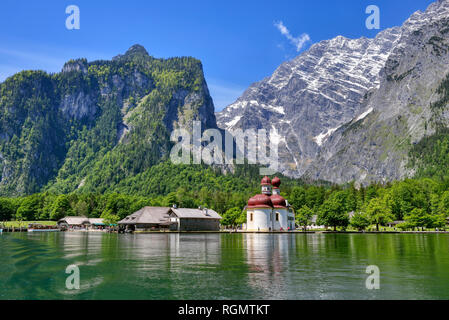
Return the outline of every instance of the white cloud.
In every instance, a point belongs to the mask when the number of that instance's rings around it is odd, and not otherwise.
[[[310,41],[310,37],[308,34],[304,33],[297,37],[292,36],[292,35],[286,26],[284,25],[282,21],[278,21],[274,25],[281,33],[283,35],[289,40],[291,44],[292,44],[296,47],[296,51],[298,52],[303,48],[306,43],[306,42]]]

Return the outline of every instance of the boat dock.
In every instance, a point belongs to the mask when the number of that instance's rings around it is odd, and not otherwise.
[[[28,228],[26,227],[3,227],[1,228],[3,233],[14,232],[28,232]]]

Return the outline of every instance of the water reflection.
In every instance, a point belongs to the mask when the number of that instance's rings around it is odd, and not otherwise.
[[[289,252],[294,243],[289,235],[282,235],[278,234],[274,235],[264,234],[245,234],[246,250],[246,261],[249,269],[248,278],[248,285],[256,292],[260,294],[259,298],[265,298],[269,296],[274,299],[285,299],[286,291],[284,287],[286,281],[285,277],[289,260]]]
[[[7,234],[0,237],[0,299],[445,299],[449,298],[449,235],[425,235],[293,234],[136,234],[70,233],[29,234],[25,233]],[[78,265],[81,273],[81,290],[75,292],[65,289],[66,267],[72,264]],[[381,290],[371,291],[365,287],[367,265],[378,265],[381,271]]]

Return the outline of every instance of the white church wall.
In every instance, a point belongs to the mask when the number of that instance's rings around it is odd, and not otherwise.
[[[247,231],[260,231],[265,232],[270,230],[271,225],[270,216],[272,209],[268,208],[257,208],[255,209],[248,209],[247,212]],[[252,215],[252,221],[251,218],[251,213]]]

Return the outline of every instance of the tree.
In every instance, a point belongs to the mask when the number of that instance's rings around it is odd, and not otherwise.
[[[406,222],[411,228],[422,227],[426,227],[431,224],[431,216],[424,210],[420,208],[414,208],[410,213],[405,216]]]
[[[294,187],[289,197],[289,202],[293,207],[296,211],[300,209],[304,206],[306,205],[306,190],[302,187]]]
[[[318,217],[318,223],[324,225],[333,227],[335,232],[337,227],[341,227],[346,228],[349,223],[349,216],[346,210],[346,193],[343,191],[338,191],[332,194],[327,200],[326,199],[320,209]]]
[[[211,202],[212,204],[211,192],[210,192],[206,189],[208,188],[202,187],[200,191],[198,193],[198,199],[200,202],[201,206],[211,207],[210,206]]]
[[[39,218],[40,204],[40,200],[38,195],[33,195],[27,197],[23,199],[18,209],[17,210],[16,216],[16,220],[22,220],[27,221],[36,220]]]
[[[304,230],[305,231],[311,220],[313,215],[313,210],[308,207],[309,206],[304,205],[303,207],[296,211],[296,222],[299,226],[303,226]]]
[[[242,211],[240,208],[237,207],[233,207],[235,208],[228,209],[223,215],[221,222],[222,225],[227,226],[234,226],[238,224],[237,221]]]
[[[177,204],[177,197],[175,192],[170,192],[165,198],[164,205],[168,207],[172,207],[172,206]]]
[[[324,187],[311,186],[306,189],[305,198],[305,204],[310,208],[315,209],[319,207],[324,201],[325,190]]]
[[[350,187],[348,191],[346,203],[347,209],[349,211],[356,211],[358,207],[358,193],[354,182],[350,182]]]
[[[373,198],[369,203],[366,210],[366,213],[371,223],[376,224],[376,230],[379,231],[379,225],[389,222],[393,220],[393,216],[391,210],[381,198]]]
[[[440,215],[432,215],[432,223],[431,228],[445,228],[445,227],[447,223],[447,216],[443,214],[438,214]]]
[[[242,211],[239,216],[236,220],[236,223],[239,225],[241,225],[247,222],[247,214],[246,210],[244,211]]]
[[[446,219],[445,215],[434,215],[430,214],[423,209],[415,208],[412,212],[406,215],[405,217],[407,225],[412,228],[439,228],[444,227],[446,223]]]
[[[69,216],[73,214],[72,207],[71,209],[70,203],[66,195],[59,195],[54,202],[52,210],[50,214],[50,218],[53,220],[58,220],[66,216]]]
[[[445,191],[442,195],[440,200],[439,207],[439,214],[442,214],[446,216],[447,217],[449,217],[449,191]]]
[[[115,225],[120,221],[120,217],[119,216],[114,214],[109,210],[103,212],[101,216],[104,220],[104,223],[108,225]]]
[[[361,231],[365,230],[371,223],[369,218],[367,215],[367,214],[360,212],[356,212],[352,217],[350,221],[350,225],[355,228]]]
[[[13,203],[10,199],[1,198],[0,201],[0,221],[7,221],[12,219],[16,212],[16,209]]]
[[[80,201],[76,203],[75,210],[74,210],[77,216],[83,216],[87,217],[89,214],[89,207],[87,203],[85,201],[81,200]]]

